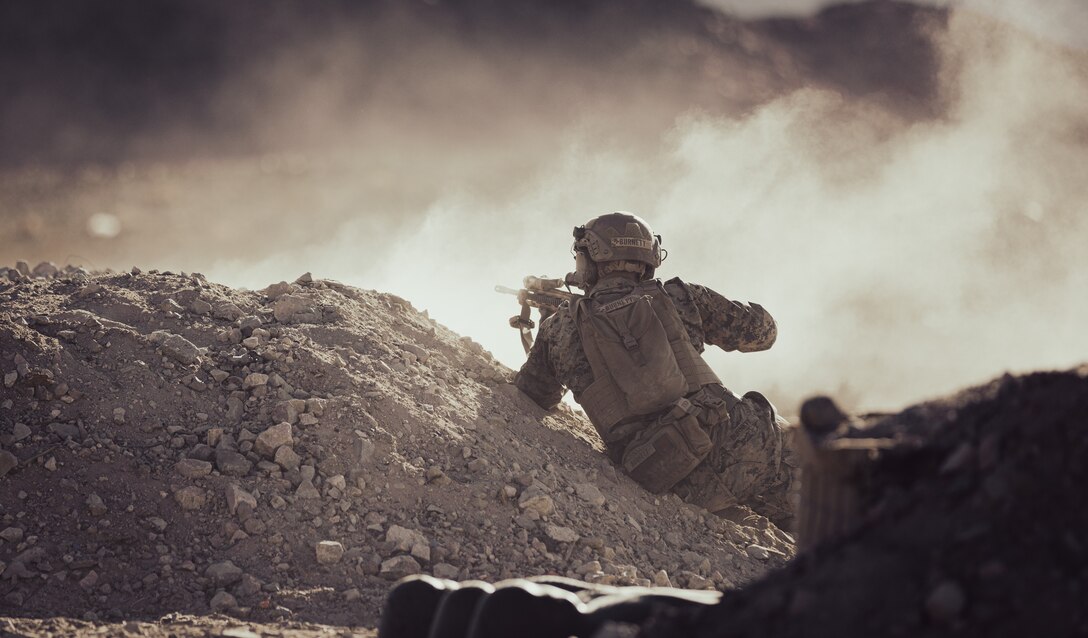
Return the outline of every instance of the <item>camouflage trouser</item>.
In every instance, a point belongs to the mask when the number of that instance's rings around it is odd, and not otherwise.
[[[789,530],[793,527],[793,507],[791,501],[798,465],[786,421],[777,415],[768,401],[757,393],[751,392],[742,397],[728,394],[719,405],[706,405],[700,419],[709,430],[713,443],[713,449],[700,465],[671,489],[685,501],[702,507],[713,513],[721,514],[733,506],[743,505],[768,518],[781,528]]]

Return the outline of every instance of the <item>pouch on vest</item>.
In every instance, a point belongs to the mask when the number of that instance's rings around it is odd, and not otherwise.
[[[621,461],[624,471],[635,481],[652,493],[665,492],[691,473],[710,452],[713,446],[712,440],[702,427],[696,416],[688,414],[677,420],[665,424],[651,433],[640,435],[625,448]]]
[[[593,333],[596,346],[610,375],[626,398],[630,412],[634,414],[648,414],[670,405],[685,394],[688,384],[679,366],[665,329],[653,306],[653,297],[649,295],[630,295],[614,302],[598,305],[594,304],[586,319]]]

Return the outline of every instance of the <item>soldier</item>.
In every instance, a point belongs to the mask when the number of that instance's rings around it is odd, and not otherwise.
[[[600,216],[574,229],[576,270],[567,278],[587,293],[564,304],[542,324],[527,360],[516,376],[515,385],[545,410],[556,407],[568,387],[603,439],[608,456],[639,484],[655,493],[671,492],[720,516],[737,504],[747,505],[785,529],[792,525],[792,510],[787,499],[793,468],[784,461],[788,444],[781,420],[768,400],[756,391],[739,396],[726,389],[700,355],[707,343],[727,351],[756,352],[772,347],[778,331],[773,317],[758,304],[732,301],[706,287],[685,283],[676,277],[663,283],[652,276],[662,261],[661,240],[642,219],[629,213],[617,212]]]

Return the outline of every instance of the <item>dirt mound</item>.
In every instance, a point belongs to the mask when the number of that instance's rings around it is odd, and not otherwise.
[[[230,289],[195,275],[164,272],[101,274],[22,265],[0,273],[0,606],[4,616],[155,620],[169,613],[198,614],[219,611],[252,621],[292,620],[372,627],[391,580],[417,572],[461,580],[555,573],[596,582],[728,589],[752,581],[793,556],[792,539],[756,515],[730,521],[710,516],[669,496],[656,498],[613,470],[586,418],[567,409],[545,414],[505,382],[512,374],[474,342],[454,334],[398,297],[304,277],[257,292]]]
[[[872,433],[902,437],[904,444],[878,459],[867,474],[864,524],[846,536],[802,555],[788,566],[697,616],[658,618],[639,636],[801,636],[813,634],[844,636],[898,635],[911,636],[966,635],[1007,636],[1044,635],[1082,635],[1088,631],[1088,613],[1085,609],[1088,556],[1088,513],[1083,506],[1083,486],[1088,484],[1088,448],[1084,416],[1088,411],[1088,369],[1003,378],[940,401],[923,404],[875,422]]]

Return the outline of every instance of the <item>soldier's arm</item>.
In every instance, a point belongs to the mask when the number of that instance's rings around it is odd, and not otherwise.
[[[551,410],[557,406],[565,393],[565,389],[557,379],[552,368],[549,363],[548,351],[549,347],[545,327],[550,322],[542,322],[541,329],[531,349],[527,360],[516,375],[514,381],[515,385],[541,407],[546,410]]]
[[[769,349],[774,343],[777,337],[777,325],[771,314],[758,304],[733,301],[704,286],[689,285],[692,297],[701,317],[706,342],[717,346],[727,351],[754,352]]]

